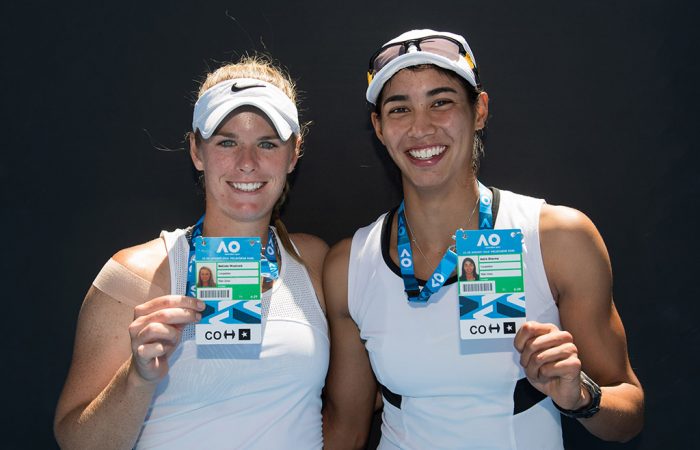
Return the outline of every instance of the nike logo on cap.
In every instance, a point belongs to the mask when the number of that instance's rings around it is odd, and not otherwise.
[[[233,93],[237,93],[247,89],[258,87],[266,87],[263,85],[256,85],[240,86],[242,87],[237,86],[237,82],[231,85],[231,90]]]

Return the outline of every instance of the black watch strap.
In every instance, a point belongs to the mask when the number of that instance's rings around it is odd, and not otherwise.
[[[597,383],[590,378],[585,372],[581,371],[580,373],[581,383],[584,388],[588,391],[591,398],[591,402],[589,406],[576,410],[569,410],[562,408],[554,402],[554,406],[564,415],[573,418],[590,418],[600,410],[601,390]]]

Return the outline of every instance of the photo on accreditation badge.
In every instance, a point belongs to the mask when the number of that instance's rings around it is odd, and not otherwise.
[[[216,266],[213,264],[198,264],[197,281],[197,287],[216,287]]]
[[[478,265],[478,261],[468,257],[465,257],[461,265],[461,268],[460,272],[459,281],[479,281]]]

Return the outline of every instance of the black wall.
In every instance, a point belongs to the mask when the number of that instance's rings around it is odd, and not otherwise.
[[[193,224],[203,208],[185,151],[161,152],[157,147],[179,148],[190,125],[195,83],[208,68],[252,50],[266,50],[287,65],[304,94],[303,118],[313,122],[284,217],[289,229],[317,234],[332,244],[398,202],[399,194],[382,150],[372,136],[364,99],[366,60],[379,44],[410,28],[426,27],[463,33],[473,47],[492,106],[481,180],[488,184],[580,208],[598,225],[611,254],[615,278],[614,297],[626,327],[632,363],[647,391],[646,428],[640,436],[626,445],[605,444],[587,435],[577,423],[565,422],[567,449],[646,449],[691,447],[699,395],[693,371],[699,341],[697,285],[698,233],[696,215],[699,187],[695,173],[698,159],[694,146],[699,116],[697,3],[688,1],[490,2],[480,1],[329,2],[325,1],[197,2],[144,1],[4,4],[1,14],[3,154],[0,164],[3,243],[2,278],[5,309],[2,376],[4,393],[0,441],[2,448],[54,448],[51,426],[54,407],[69,364],[76,320],[84,293],[103,264],[115,251],[156,237],[160,230]]]

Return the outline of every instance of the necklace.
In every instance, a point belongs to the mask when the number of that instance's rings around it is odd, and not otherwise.
[[[408,217],[406,214],[406,223],[411,236],[411,240],[415,245],[421,255],[428,265],[428,266],[432,266],[430,262],[421,248],[417,240],[416,235],[413,231],[409,221],[408,222]],[[479,204],[479,195],[477,198],[466,225],[467,229],[470,224],[475,213],[476,209]]]

